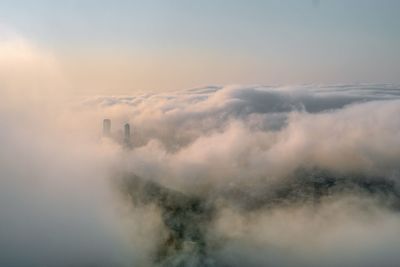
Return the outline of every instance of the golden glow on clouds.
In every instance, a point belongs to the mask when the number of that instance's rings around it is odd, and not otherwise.
[[[283,83],[295,83],[302,80],[303,74],[319,76],[317,72],[307,74],[307,70],[285,65],[277,59],[272,58],[266,62],[259,63],[252,58],[243,54],[233,54],[232,50],[224,53],[217,53],[212,50],[195,50],[178,48],[165,50],[151,53],[150,50],[119,50],[72,48],[67,51],[56,53],[12,32],[0,28],[0,87],[8,96],[34,98],[40,96],[88,95],[109,94],[128,94],[139,92],[174,90],[215,84],[219,85],[228,84]],[[288,78],[288,73],[294,74]]]
[[[180,89],[212,84],[241,83],[244,77],[253,69],[250,62],[244,58],[240,60],[237,58],[232,58],[227,55],[218,55],[198,53],[191,51],[173,51],[168,53],[150,55],[149,53],[125,54],[109,52],[100,54],[90,54],[76,55],[62,59],[65,69],[65,71],[69,76],[70,80],[75,83],[75,88],[82,92],[89,93],[119,93],[123,94],[140,91],[155,91]]]

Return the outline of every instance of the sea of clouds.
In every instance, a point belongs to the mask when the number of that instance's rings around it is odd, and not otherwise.
[[[19,108],[1,108],[0,156],[0,266],[266,266],[396,266],[400,259],[400,118],[400,88],[395,85],[358,84],[354,85],[252,86],[212,86],[181,91],[130,96],[102,96],[80,99],[57,105],[20,104]],[[120,141],[124,123],[131,123],[131,148],[124,147]],[[104,118],[111,119],[114,139],[101,137],[101,123]]]

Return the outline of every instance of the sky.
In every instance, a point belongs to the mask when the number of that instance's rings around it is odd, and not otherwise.
[[[0,52],[14,67],[13,71],[7,66],[0,67],[0,77],[15,76],[15,80],[26,74],[31,85],[35,77],[62,77],[63,85],[73,92],[84,94],[127,94],[138,91],[157,91],[181,89],[212,85],[233,84],[384,83],[400,83],[400,55],[398,48],[400,44],[400,18],[398,14],[400,2],[395,0],[251,0],[205,0],[201,1],[167,0],[132,1],[116,0],[76,0],[64,1],[42,0],[2,0],[0,4],[0,48]],[[26,71],[27,60],[21,60],[26,54],[33,55],[36,61],[28,60],[33,67]],[[10,57],[10,46],[14,54]]]

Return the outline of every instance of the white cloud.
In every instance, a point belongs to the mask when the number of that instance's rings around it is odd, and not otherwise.
[[[2,108],[9,107],[15,108],[17,106],[29,105],[46,102],[55,101],[66,93],[67,81],[57,58],[49,49],[42,48],[34,42],[19,35],[15,32],[4,26],[0,28],[0,96],[3,100]]]

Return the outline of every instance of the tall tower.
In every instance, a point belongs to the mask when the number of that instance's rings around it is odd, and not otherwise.
[[[127,122],[124,126],[124,141],[125,145],[130,145],[130,124],[128,123]]]
[[[108,137],[110,137],[111,133],[111,120],[109,119],[104,119],[103,122],[103,136]]]

